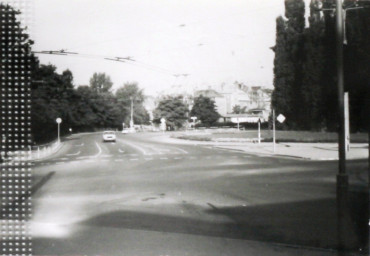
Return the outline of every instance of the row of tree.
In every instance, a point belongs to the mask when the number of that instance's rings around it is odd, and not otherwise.
[[[95,73],[90,80],[90,86],[80,86],[76,88],[73,84],[73,75],[68,69],[61,74],[58,74],[55,67],[51,65],[36,65],[32,75],[32,129],[33,139],[37,142],[42,142],[52,140],[56,135],[56,118],[60,117],[62,120],[61,130],[62,134],[72,131],[76,132],[91,131],[98,129],[122,129],[123,125],[128,125],[130,120],[131,104],[131,99],[133,100],[134,114],[134,123],[145,124],[149,122],[149,115],[143,106],[144,98],[143,91],[138,87],[137,83],[126,83],[114,93],[112,91],[112,83],[109,77],[103,73]]]
[[[336,79],[336,60],[335,13],[333,9],[332,1],[323,2],[325,11],[319,9],[320,0],[312,0],[310,6],[309,26],[305,28],[305,5],[303,0],[285,0],[285,18],[280,16],[276,21],[276,43],[273,49],[275,53],[274,66],[274,89],[272,97],[272,106],[276,112],[284,114],[287,118],[283,125],[286,129],[309,130],[325,130],[336,131],[338,122],[338,101]],[[349,91],[351,131],[360,131],[368,129],[369,125],[368,111],[369,107],[370,64],[370,8],[364,8],[351,10],[346,12],[345,26],[347,42],[344,46],[344,63],[345,91]],[[353,1],[344,1],[344,7],[353,5]]]

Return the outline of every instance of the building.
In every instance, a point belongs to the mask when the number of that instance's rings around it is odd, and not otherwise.
[[[228,85],[222,84],[216,89],[209,87],[208,89],[200,90],[194,92],[194,97],[202,95],[211,98],[215,103],[217,111],[221,115],[220,122],[249,122],[254,123],[259,121],[263,122],[267,122],[270,114],[272,90],[258,86],[249,87],[239,83],[233,83],[235,84]],[[245,110],[244,113],[236,114],[233,112],[235,106],[239,106],[241,109]]]

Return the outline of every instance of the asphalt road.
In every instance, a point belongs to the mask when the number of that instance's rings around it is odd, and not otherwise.
[[[65,140],[62,148],[50,158],[35,162],[33,166],[34,183],[37,189],[32,197],[33,213],[31,224],[33,235],[33,255],[230,255],[289,255],[322,255],[324,251],[309,248],[331,249],[336,247],[336,227],[335,182],[337,167],[337,161],[317,162],[288,158],[264,157],[203,146],[169,144],[151,140],[155,133],[118,134],[117,143],[102,143],[101,134],[91,134],[75,135]],[[354,251],[363,250],[367,240],[367,195],[364,191],[365,183],[358,174],[367,170],[367,160],[348,161],[348,171],[350,175],[350,210],[347,217],[348,242]],[[309,253],[298,253],[299,248],[305,248]]]

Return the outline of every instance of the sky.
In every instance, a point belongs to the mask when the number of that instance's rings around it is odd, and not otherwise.
[[[37,54],[42,64],[54,64],[59,72],[69,69],[73,73],[75,86],[87,85],[94,72],[109,74],[115,90],[128,82],[137,82],[147,95],[170,92],[172,85],[182,85],[175,90],[192,92],[192,90],[233,83],[237,81],[252,86],[262,86],[273,88],[273,52],[270,48],[275,44],[275,21],[278,16],[284,14],[284,0],[117,0],[34,0],[32,35],[35,41],[34,51],[63,50],[79,53],[67,56]],[[104,58],[131,57],[123,63]]]

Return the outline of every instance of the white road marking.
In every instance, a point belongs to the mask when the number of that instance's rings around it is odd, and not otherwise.
[[[101,155],[102,151],[102,150],[98,143],[95,141],[95,143],[99,151],[96,155],[95,155],[91,157],[96,158]]]
[[[114,156],[112,155],[101,155],[101,157],[105,157],[106,158]]]
[[[167,160],[169,158],[165,157],[162,157],[159,159],[163,160]]]
[[[144,158],[146,161],[151,160],[153,160],[153,158]]]
[[[151,154],[147,153],[147,151],[141,147],[140,147],[136,145],[120,139],[119,141],[120,141],[125,144],[129,145],[129,146],[134,148],[140,151],[141,152],[143,152],[141,153],[145,155],[149,155]]]
[[[121,153],[124,153],[125,151],[120,149],[120,148],[117,150]]]
[[[58,160],[68,160],[70,158],[58,158]]]
[[[79,145],[75,145],[73,146],[80,147],[84,146],[84,143],[83,143]]]
[[[61,162],[57,162],[54,164],[62,164],[66,163],[62,161]]]
[[[180,148],[174,147],[176,149],[180,151],[185,154],[188,154],[188,152]]]
[[[116,159],[113,161],[118,162],[120,162],[124,160],[122,159]]]
[[[130,161],[138,161],[140,159],[136,158],[131,158]]]
[[[76,159],[82,160],[83,159],[87,159],[90,157],[88,156],[83,156],[79,157],[76,157]]]
[[[68,156],[73,156],[78,155],[82,152],[78,151],[77,153],[65,154]]]
[[[174,159],[178,159],[176,160],[181,159],[182,159],[182,157],[174,157]]]

